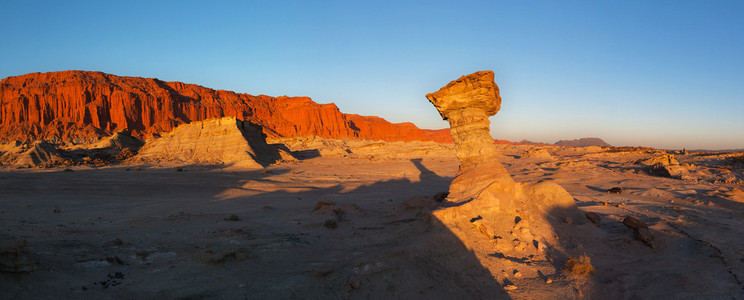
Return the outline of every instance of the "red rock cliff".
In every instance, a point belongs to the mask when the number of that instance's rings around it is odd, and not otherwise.
[[[263,126],[266,134],[271,137],[307,136],[313,135],[328,138],[369,139],[391,141],[425,141],[452,142],[447,130],[423,130],[410,123],[393,124],[381,118],[355,115],[341,113],[334,104],[318,104],[306,97],[271,97],[262,95],[256,96],[206,88],[198,85],[175,82],[164,82],[153,78],[123,77],[98,72],[76,71],[37,73],[5,78],[0,82],[0,141],[42,139],[61,142],[72,141],[78,142],[91,141],[120,129],[128,128],[136,136],[144,138],[170,131],[179,124],[219,117],[234,116]]]

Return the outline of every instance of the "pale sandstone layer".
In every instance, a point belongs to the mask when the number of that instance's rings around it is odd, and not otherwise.
[[[185,164],[224,165],[254,168],[260,168],[282,160],[292,160],[291,155],[267,144],[260,127],[250,123],[238,120],[234,116],[225,118],[194,122],[182,125],[161,137],[147,142],[133,159],[133,161],[158,163],[165,162]]]

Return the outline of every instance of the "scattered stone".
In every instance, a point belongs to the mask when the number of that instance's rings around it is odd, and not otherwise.
[[[636,228],[638,229],[634,229],[635,233],[634,235],[635,239],[643,242],[647,245],[652,248],[656,248],[656,244],[648,228]]]
[[[620,187],[614,187],[607,190],[607,193],[616,194],[621,194],[623,191],[624,190]]]
[[[335,272],[335,270],[319,271],[313,270],[311,273],[312,276],[318,278],[323,278]]]
[[[62,171],[64,172],[73,172],[73,170],[69,168],[67,168]]]
[[[232,214],[228,217],[223,219],[226,221],[240,221],[240,218],[236,215],[234,214]]]
[[[179,167],[175,170],[178,172],[183,172],[184,171],[183,168]]]
[[[623,221],[624,225],[634,230],[634,237],[635,239],[643,242],[647,245],[652,248],[656,248],[656,244],[653,239],[653,237],[648,229],[648,225],[636,218],[631,216],[627,216]]]
[[[54,213],[61,213],[61,209],[59,207],[55,207],[53,210]]]
[[[123,241],[121,239],[117,238],[116,239],[109,241],[104,244],[104,246],[119,246],[123,245]]]
[[[337,221],[332,219],[329,219],[324,222],[323,226],[329,229],[336,229],[338,226]]]
[[[361,284],[360,280],[356,277],[355,276],[351,276],[349,279],[348,284],[352,289],[357,290],[361,288]]]
[[[626,216],[623,221],[622,223],[626,226],[632,229],[644,228],[648,228],[647,224],[632,216]]]
[[[257,258],[257,255],[250,255],[248,250],[244,248],[239,248],[234,251],[227,252],[220,254],[215,254],[214,251],[209,250],[205,251],[206,257],[201,258],[201,262],[205,264],[213,264],[218,265],[223,264],[229,262],[239,262],[249,258]]]
[[[106,257],[105,260],[107,262],[110,264],[125,265],[124,261],[120,258],[118,256],[114,256],[112,257]]]
[[[314,207],[315,212],[316,211],[320,209],[325,206],[335,206],[335,203],[330,201],[318,201]]]
[[[586,212],[585,215],[589,221],[590,220],[593,224],[599,225],[601,222],[601,217],[597,213],[591,212]]]
[[[434,201],[438,202],[442,202],[448,197],[449,193],[447,192],[441,192],[434,195]]]

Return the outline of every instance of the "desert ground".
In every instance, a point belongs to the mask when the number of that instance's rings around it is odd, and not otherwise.
[[[642,148],[558,147],[499,145],[500,160],[517,182],[553,181],[569,191],[581,211],[597,213],[599,221],[565,219],[550,225],[560,244],[547,248],[534,243],[522,244],[497,238],[486,239],[475,227],[455,232],[433,216],[459,167],[452,144],[322,140],[280,140],[298,160],[279,162],[260,169],[231,166],[125,162],[101,166],[88,165],[22,169],[6,167],[0,170],[0,293],[2,299],[218,298],[275,299],[571,299],[744,299],[744,162],[742,153],[677,152]],[[652,240],[641,241],[622,220],[631,215],[648,225]],[[567,260],[587,256],[594,272],[567,268]],[[622,189],[622,193],[607,193],[614,186]],[[513,230],[520,230],[518,219]]]

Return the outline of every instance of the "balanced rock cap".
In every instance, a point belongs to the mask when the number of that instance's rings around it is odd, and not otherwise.
[[[499,89],[497,85],[494,81],[494,72],[489,70],[487,71],[479,71],[469,75],[465,75],[441,88],[439,91],[427,94],[426,97],[437,109],[444,120],[448,119],[449,112],[466,108],[479,108],[483,109],[487,116],[494,116],[500,109],[501,99],[499,93]]]

